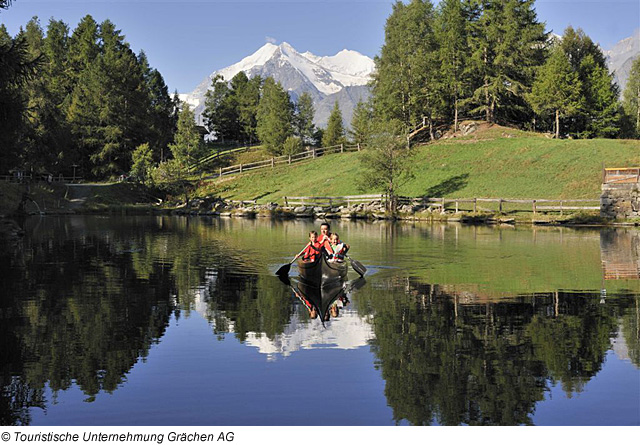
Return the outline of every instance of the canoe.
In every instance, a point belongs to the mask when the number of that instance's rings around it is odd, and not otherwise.
[[[304,262],[300,257],[298,260],[298,267],[301,279],[310,284],[314,284],[317,286],[323,286],[330,283],[340,282],[347,278],[348,266],[347,262],[334,262],[328,261],[324,255],[319,255],[315,262]]]

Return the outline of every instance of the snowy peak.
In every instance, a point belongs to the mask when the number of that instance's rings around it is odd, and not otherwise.
[[[368,84],[374,69],[374,60],[356,51],[345,49],[332,56],[318,56],[310,52],[299,53],[293,46],[286,42],[277,45],[268,42],[252,54],[230,66],[214,71],[197,86],[191,93],[181,95],[181,99],[194,107],[197,121],[202,124],[201,116],[204,109],[205,94],[211,87],[212,79],[217,75],[221,75],[227,82],[243,70],[248,77],[272,77],[291,93],[293,100],[306,91],[311,95],[316,106],[316,124],[325,125],[330,109],[325,110],[323,100],[329,100],[332,107],[335,100],[339,101],[346,125],[350,120],[352,111],[358,100],[363,100],[368,94]]]

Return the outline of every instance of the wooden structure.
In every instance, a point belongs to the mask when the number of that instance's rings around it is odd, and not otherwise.
[[[622,168],[603,168],[603,184],[609,184],[637,183],[640,182],[640,167],[626,167]]]

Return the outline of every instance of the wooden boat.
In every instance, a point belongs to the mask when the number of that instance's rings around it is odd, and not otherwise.
[[[340,282],[347,278],[348,266],[347,261],[337,262],[328,261],[325,255],[319,255],[315,262],[306,262],[299,258],[297,263],[301,279],[310,284],[314,284],[317,286],[323,286],[332,283]]]

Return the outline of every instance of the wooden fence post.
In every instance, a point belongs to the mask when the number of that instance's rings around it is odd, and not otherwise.
[[[500,198],[499,203],[499,212],[502,213],[503,211],[503,202],[502,198]]]
[[[272,156],[271,161],[271,167],[273,168],[275,164],[274,159]]]
[[[220,167],[219,172],[219,177],[223,176],[222,175],[222,167]]]
[[[535,198],[532,202],[533,215],[535,218],[536,214],[536,202]]]
[[[563,201],[560,201],[560,216],[563,216]]]
[[[288,158],[288,164],[291,165],[291,155],[289,155]]]
[[[340,145],[340,152],[343,153],[344,153],[344,145],[342,142]]]
[[[459,202],[456,198],[455,205],[455,210],[456,214],[459,213]]]
[[[239,166],[239,171],[241,174],[243,170],[243,166],[241,163]]]
[[[360,148],[360,143],[357,143],[357,151],[360,151],[361,147]]]
[[[286,207],[290,206],[288,204],[288,200],[286,196],[284,196],[285,207]]]
[[[445,214],[445,199],[443,196],[442,201],[442,206],[441,213]]]
[[[477,198],[474,198],[473,205],[473,212],[476,213],[477,211]]]
[[[316,158],[316,150],[317,149],[313,148],[312,153],[312,158]]]

